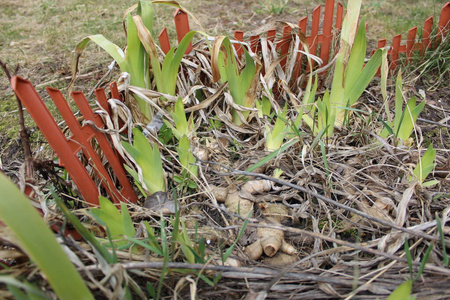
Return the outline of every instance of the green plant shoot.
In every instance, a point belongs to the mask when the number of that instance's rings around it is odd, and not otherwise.
[[[439,233],[440,241],[442,246],[443,258],[443,265],[446,267],[450,266],[449,265],[449,258],[447,252],[444,235],[442,226],[442,222],[440,220],[437,212],[436,211],[435,216],[436,222]]]
[[[313,117],[315,113],[316,109],[316,105],[314,105],[314,102],[318,86],[318,78],[316,73],[315,79],[313,85],[313,77],[311,74],[308,78],[307,87],[306,85],[305,93],[303,97],[302,106],[297,109],[298,115],[294,123],[295,128],[299,128],[302,120],[309,126],[312,131],[317,130],[314,121]]]
[[[193,179],[197,177],[198,175],[198,167],[195,163],[195,158],[190,148],[190,145],[189,140],[186,135],[184,135],[180,138],[179,143],[179,147],[178,145],[177,150],[180,162],[183,167],[183,173],[187,173],[187,176],[191,177]]]
[[[151,145],[150,143],[141,131],[136,128],[133,129],[134,141],[133,145],[126,142],[122,142],[122,145],[134,161],[138,172],[125,165],[126,170],[132,175],[138,185],[144,189],[145,194],[152,194],[158,191],[166,191],[165,181],[165,177],[160,154],[157,144]]]
[[[256,94],[256,89],[259,78],[259,73],[261,69],[261,63],[252,57],[245,48],[245,65],[242,71],[239,71],[238,65],[234,53],[234,49],[229,39],[225,36],[221,36],[216,38],[212,46],[211,65],[214,83],[220,80],[223,83],[228,82],[228,85],[231,96],[235,104],[244,108],[253,108],[255,104]],[[233,111],[233,122],[238,125],[242,124],[239,114],[235,108]],[[246,121],[250,111],[243,109],[240,113]]]
[[[28,282],[22,282],[18,280],[12,276],[4,275],[0,275],[0,283],[5,284],[7,288],[11,293],[14,299],[21,300],[29,300],[27,299],[36,300],[50,300],[51,298],[41,291],[37,284],[34,285]]]
[[[127,207],[125,203],[121,203],[121,213],[117,208],[111,201],[106,198],[101,196],[99,199],[100,204],[100,208],[92,208],[91,213],[97,218],[101,220],[105,223],[109,230],[111,240],[112,239],[119,239],[125,236],[134,236],[136,232]],[[115,245],[120,246],[126,245],[129,242],[125,241],[121,241],[119,242],[115,242]]]
[[[432,172],[436,164],[434,162],[436,155],[436,150],[434,149],[432,144],[431,143],[422,157],[419,161],[418,165],[416,167],[413,171],[413,175],[409,178],[410,182],[413,179],[417,180],[423,186],[427,187],[435,184],[439,182],[435,180],[432,180],[424,183],[424,181],[428,175]]]
[[[389,134],[393,134],[397,138],[401,139],[404,143],[411,144],[407,143],[414,129],[417,120],[419,115],[424,108],[425,104],[425,101],[423,101],[416,106],[416,97],[412,97],[408,102],[404,110],[403,109],[402,79],[401,71],[399,71],[396,81],[395,96],[395,114],[393,122],[385,122],[385,126],[383,130],[379,135],[386,138]],[[388,116],[389,116],[388,108],[386,108]]]
[[[258,116],[259,118],[263,118],[265,116],[270,116],[271,114],[272,105],[268,97],[264,96],[262,96],[262,99],[255,102],[256,107],[258,110]]]
[[[76,46],[72,60],[72,73],[74,79],[78,69],[78,64],[80,56],[90,41],[92,41],[105,50],[118,64],[122,72],[127,72],[130,76],[130,84],[139,87],[146,88],[150,88],[149,65],[149,61],[148,56],[144,47],[139,40],[138,29],[130,12],[125,15],[125,21],[127,29],[127,47],[125,52],[118,46],[110,41],[101,34],[92,35],[85,38]],[[153,23],[153,16],[154,12],[151,2],[142,0],[138,2],[137,11],[137,16],[141,21],[141,25],[152,31]],[[137,102],[140,109],[144,116],[151,121],[152,112],[148,103],[144,100],[136,97]]]
[[[341,35],[340,45],[340,49],[337,55],[333,77],[331,92],[326,91],[323,97],[315,102],[315,106],[312,106],[317,88],[317,77],[312,86],[312,77],[309,78],[305,94],[303,100],[303,106],[298,111],[299,115],[303,120],[317,136],[321,131],[326,136],[331,137],[336,126],[342,126],[350,113],[349,108],[355,104],[368,85],[375,75],[381,63],[383,58],[386,58],[385,49],[378,49],[369,60],[366,64],[365,62],[366,48],[366,41],[365,22],[363,18],[357,27],[357,23],[361,2],[360,0],[349,1],[348,13],[345,19]],[[298,117],[294,124],[300,127],[300,120]],[[308,114],[303,112],[308,110]]]
[[[101,259],[111,264],[117,263],[117,257],[114,252],[111,254],[105,246],[101,244],[91,231],[88,230],[83,224],[69,209],[64,203],[62,199],[54,192],[51,193],[55,202],[61,210],[61,211],[69,222],[72,224],[77,231],[90,246],[95,250],[97,257],[101,257]]]
[[[137,27],[137,33],[142,44],[145,49],[150,56],[151,64],[158,92],[171,95],[175,95],[177,78],[180,65],[183,57],[196,32],[197,31],[191,31],[184,36],[177,48],[172,47],[166,55],[161,66],[156,45],[149,30],[146,28],[145,24],[139,15],[132,17]]]
[[[403,283],[396,288],[390,295],[387,299],[388,300],[412,300],[416,298],[411,296],[413,282],[412,280],[408,280]]]
[[[194,256],[195,251],[194,248],[194,244],[191,240],[187,232],[187,230],[184,222],[178,219],[178,223],[179,221],[181,225],[181,231],[180,233],[176,235],[176,240],[179,244],[187,262],[192,263],[197,263],[195,254]],[[176,222],[176,219],[173,220]]]
[[[184,135],[190,138],[195,129],[192,115],[186,120],[186,115],[183,103],[181,97],[175,104],[173,111],[171,113],[172,119],[173,117],[175,127],[171,126],[170,122],[164,121],[168,127],[172,127],[172,131],[176,138],[179,139]]]
[[[277,116],[273,129],[271,130],[268,124],[265,125],[265,145],[267,151],[274,151],[280,148],[283,143],[284,139],[289,133],[289,126],[286,124],[287,106],[285,106],[281,114]]]
[[[349,1],[348,8],[348,12],[343,24],[340,43],[340,49],[336,59],[331,91],[328,99],[323,101],[324,106],[318,107],[319,111],[326,123],[326,136],[332,136],[335,126],[342,126],[349,112],[346,108],[355,104],[367,86],[373,78],[381,64],[384,49],[378,49],[373,55],[367,63],[365,63],[366,45],[365,18],[362,18],[358,27],[357,24],[361,4],[361,0]]]

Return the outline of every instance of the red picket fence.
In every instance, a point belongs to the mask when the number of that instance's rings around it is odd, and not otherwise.
[[[307,34],[308,17],[301,18],[298,24],[299,28],[306,36],[310,49],[310,53],[320,57],[325,65],[329,62],[334,34],[340,32],[343,18],[343,6],[340,2],[335,5],[335,0],[326,0],[323,16],[321,13],[322,6],[317,6],[313,11],[309,34]],[[388,50],[391,71],[396,69],[403,53],[406,57],[405,64],[407,64],[415,51],[423,55],[427,49],[434,48],[439,44],[448,33],[450,25],[450,2],[447,2],[442,8],[437,28],[436,36],[432,38],[431,35],[433,28],[433,17],[429,17],[425,22],[422,31],[422,41],[416,39],[418,28],[414,27],[409,30],[405,44],[401,45],[402,39],[401,33],[393,37],[392,46]],[[276,38],[277,34],[276,28],[266,32],[266,38],[274,43],[279,51],[281,56],[287,54],[290,48],[292,40],[292,28],[285,25],[279,39]],[[178,41],[181,41],[185,34],[190,31],[188,16],[184,11],[177,9],[175,13],[174,18]],[[171,49],[166,27],[159,33],[159,39],[162,50],[166,53]],[[259,49],[261,36],[257,35],[249,38],[250,47],[254,52]],[[243,42],[244,32],[236,29],[234,36],[236,40]],[[386,47],[387,43],[385,38],[378,41],[378,48]],[[307,70],[306,66],[295,69],[294,79],[298,78],[301,69]],[[240,45],[235,45],[237,53],[240,55],[244,52]],[[286,60],[282,60],[281,67],[285,66]],[[186,52],[187,54],[193,49],[190,47]],[[301,55],[297,58],[301,62]]]
[[[437,28],[436,36],[432,40],[431,34],[433,30],[433,17],[429,17],[424,23],[422,31],[422,40],[418,41],[416,38],[418,27],[417,26],[410,29],[407,36],[406,44],[401,45],[402,38],[402,34],[395,35],[392,42],[392,45],[389,50],[390,60],[390,69],[396,69],[399,63],[400,54],[404,53],[406,57],[405,64],[409,62],[415,51],[416,51],[421,55],[423,55],[427,49],[436,48],[437,46],[449,32],[450,24],[450,2],[447,2],[442,8],[439,21]],[[386,47],[386,39],[382,39],[378,41],[378,48]]]
[[[126,176],[120,157],[112,147],[106,134],[87,124],[81,125],[74,115],[67,102],[59,90],[47,87],[47,91],[52,99],[71,132],[71,136],[67,137],[59,127],[48,109],[30,82],[17,76],[12,78],[11,83],[13,89],[19,99],[27,109],[60,161],[60,165],[64,167],[70,175],[84,199],[91,205],[99,205],[99,188],[91,175],[92,173],[97,181],[115,203],[122,201],[136,203],[138,198]],[[75,101],[85,120],[93,122],[97,128],[104,128],[104,123],[100,116],[93,113],[83,93],[79,92],[73,92],[72,97]],[[107,98],[103,89],[97,89],[95,93],[99,104],[109,112]],[[121,99],[115,83],[110,86],[112,98]],[[101,153],[106,160],[109,169],[102,160]],[[120,191],[117,186],[121,186]]]

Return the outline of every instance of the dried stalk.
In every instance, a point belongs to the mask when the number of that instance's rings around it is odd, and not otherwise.
[[[35,172],[34,163],[29,138],[29,134],[25,124],[22,104],[18,97],[16,96],[17,103],[19,115],[20,135],[21,140],[25,158],[25,172],[26,176],[25,179],[28,183],[28,181],[33,181]],[[11,81],[12,77],[7,67],[6,63],[0,60],[0,66],[3,70],[8,78],[9,81]],[[18,64],[15,69],[13,74],[16,75],[19,68]]]

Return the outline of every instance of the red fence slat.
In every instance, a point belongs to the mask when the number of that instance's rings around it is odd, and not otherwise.
[[[450,2],[447,2],[444,6],[441,11],[440,19],[438,25],[439,33],[438,31],[438,36],[440,36],[441,37],[437,39],[442,39],[442,37],[446,36],[450,28]]]
[[[328,64],[330,49],[331,42],[333,37],[332,34],[333,19],[334,9],[334,0],[327,0],[325,4],[325,8],[323,24],[323,39],[321,47],[321,52],[320,56],[323,61],[324,65]]]
[[[342,29],[343,15],[343,5],[342,3],[338,3],[337,5],[336,22],[336,29],[340,30]]]
[[[239,30],[237,30],[234,32],[234,36],[235,40],[240,41],[238,42],[243,42],[244,32]],[[239,58],[244,54],[244,50],[242,46],[238,43],[235,43],[234,46],[237,54]]]
[[[114,202],[119,202],[126,199],[121,199],[120,195],[117,190],[115,185],[93,147],[90,140],[94,137],[100,136],[100,133],[91,127],[86,125],[81,126],[75,118],[71,110],[63,96],[59,90],[52,88],[47,88],[47,91],[58,108],[58,109],[68,125],[73,135],[70,139],[74,139],[82,146],[82,150],[85,156],[89,161],[93,168],[102,185],[111,197]],[[90,109],[85,99],[81,92],[75,92],[71,94],[77,104],[82,104],[83,110]],[[108,142],[102,144],[97,140],[101,148],[106,152],[108,148],[111,150],[110,146]],[[72,118],[71,122],[67,121]],[[97,125],[101,125],[97,121]],[[83,97],[83,100],[78,98]],[[86,103],[82,103],[84,100]]]
[[[82,163],[73,153],[73,149],[69,144],[64,134],[58,126],[44,103],[29,81],[19,77],[13,77],[11,83],[13,89],[18,97],[25,106],[48,142],[66,168],[69,172],[72,178],[85,200],[94,205],[98,205],[99,192],[94,182],[90,177]]]
[[[424,28],[422,34],[422,49],[421,53],[423,56],[425,52],[428,48],[430,44],[430,36],[432,31],[433,21],[433,17],[429,17],[425,22],[424,24]]]
[[[307,31],[306,33],[307,27],[307,17],[303,17],[299,22],[298,25],[300,29],[304,34],[306,37]]]
[[[299,20],[299,26],[302,32],[305,33],[309,47],[309,52],[314,55],[319,56],[325,65],[329,62],[331,49],[335,46],[332,42],[334,37],[338,34],[342,27],[344,12],[344,7],[342,3],[338,2],[336,6],[336,17],[333,18],[335,2],[334,0],[326,0],[325,2],[323,19],[321,19],[321,6],[319,5],[313,10],[310,35],[306,35],[307,23],[307,16]],[[390,57],[390,68],[394,69],[398,66],[398,62],[401,53],[405,53],[405,56],[409,59],[404,61],[406,64],[413,55],[414,51],[419,51],[422,55],[426,49],[430,47],[435,47],[439,42],[439,33],[441,38],[448,33],[450,25],[450,2],[448,2],[442,7],[438,28],[438,38],[433,40],[433,45],[431,45],[430,36],[432,31],[433,21],[432,16],[425,21],[421,42],[416,42],[417,28],[410,29],[408,33],[408,38],[405,45],[401,45],[401,36],[395,36],[391,47],[389,51]],[[278,41],[274,28],[266,32],[267,40],[272,42],[276,45],[276,49],[280,51],[280,55],[288,53],[292,37],[288,37],[286,28],[284,26],[282,36]],[[178,8],[175,14],[178,41],[189,31],[188,15]],[[302,71],[310,72],[310,66],[304,64],[303,55],[298,53],[297,59],[298,63],[293,70],[292,79],[295,81],[300,75]],[[259,35],[249,37],[249,44],[252,51],[257,52],[261,51],[260,39]],[[235,31],[235,39],[239,41],[243,41],[244,32],[240,31]],[[239,57],[243,55],[243,49],[241,45],[235,44],[234,46]],[[283,59],[280,63],[284,69],[287,59]],[[379,43],[378,48],[386,46],[386,42]],[[168,46],[160,45],[164,49],[168,49]],[[312,60],[312,67],[314,68],[316,63]],[[333,29],[333,19],[335,20]],[[298,50],[302,50],[301,45]],[[371,53],[376,52],[373,49]]]
[[[91,165],[105,190],[107,190],[114,202],[120,202],[121,198],[115,187],[115,185],[92,146],[91,140],[98,132],[88,125],[80,126],[80,125],[74,116],[72,111],[68,105],[62,94],[59,90],[52,88],[47,88],[48,93],[52,99],[66,123],[72,133],[70,139],[81,145],[81,149]],[[75,92],[71,94],[77,104],[82,104],[83,111],[90,109],[84,97],[80,92]],[[105,150],[111,146],[107,143],[102,145],[101,145]],[[80,95],[84,99],[79,99]]]
[[[285,56],[280,62],[280,65],[283,70],[285,70],[287,59],[287,55],[289,51],[290,46],[292,39],[291,37],[292,29],[291,27],[287,25],[283,27],[283,34],[282,38],[279,43],[280,53],[280,57]]]
[[[106,138],[105,134],[88,125],[81,126],[60,91],[56,89],[47,87],[47,91],[70,130],[72,135],[67,138],[56,123],[48,109],[33,87],[30,82],[18,77],[14,77],[11,83],[14,90],[20,100],[25,106],[60,160],[60,164],[66,168],[84,199],[91,205],[98,205],[98,198],[100,194],[97,186],[85,166],[80,160],[78,153],[82,151],[91,171],[100,181],[102,186],[114,202],[124,201],[137,202],[137,197],[126,176],[122,164]],[[104,127],[102,119],[93,113],[85,97],[81,92],[75,92],[71,94],[86,121],[91,120],[99,129]],[[94,149],[93,145],[100,148],[108,163],[123,189],[118,190],[115,182],[111,177],[97,154],[98,150]],[[101,106],[107,106],[106,96],[103,89],[97,89],[98,101]],[[120,99],[120,95],[116,89],[116,85],[112,85],[111,93]],[[96,145],[91,141],[95,137]]]
[[[386,41],[386,39],[382,39],[378,41],[377,46],[378,48],[382,48],[386,46],[387,39]]]
[[[167,28],[163,28],[158,36],[160,43],[161,48],[164,53],[167,54],[171,48],[171,47],[168,35]]]
[[[120,94],[118,90],[117,83],[115,81],[110,84],[110,86],[111,98],[119,100],[123,102],[122,96]]]
[[[303,55],[300,51],[297,54],[297,62],[294,68],[293,72],[292,79],[294,82],[300,77],[302,68],[302,63]],[[300,31],[299,34],[303,34],[306,38],[307,18],[308,17],[304,17],[299,21],[298,26]],[[304,50],[302,44],[300,44],[298,48],[298,50]]]
[[[332,42],[334,37],[341,30],[343,21],[344,11],[344,7],[342,3],[338,2],[336,6],[336,17],[333,18],[335,2],[334,0],[325,0],[323,20],[321,18],[321,5],[317,6],[313,11],[310,36],[306,36],[307,21],[307,17],[301,18],[298,25],[307,38],[310,53],[320,57],[325,65],[329,62],[331,48],[335,46]],[[438,28],[438,37],[433,40],[433,45],[431,45],[430,36],[433,25],[433,18],[431,17],[426,20],[424,24],[422,38],[422,42],[416,42],[417,28],[411,28],[408,33],[408,38],[405,45],[401,45],[401,36],[395,36],[391,47],[389,51],[390,57],[390,68],[394,69],[398,66],[398,62],[401,53],[405,53],[405,56],[409,59],[404,61],[406,64],[413,55],[414,51],[419,51],[422,55],[426,49],[430,47],[434,47],[440,42],[439,37],[447,35],[450,28],[450,2],[448,2],[442,7]],[[278,41],[276,38],[276,32],[273,28],[266,33],[268,40],[276,44],[276,49],[280,51],[280,55],[288,53],[292,37],[287,37],[287,29],[283,27],[283,32],[282,36]],[[178,8],[175,14],[178,41],[189,31],[189,26],[187,14]],[[309,73],[310,65],[304,65],[303,54],[298,54],[297,59],[298,63],[293,70],[292,79],[295,81],[300,75],[303,70]],[[260,39],[260,35],[256,35],[249,38],[250,47],[253,52],[257,52],[261,50]],[[235,31],[235,39],[239,41],[243,41],[243,31]],[[239,57],[243,55],[243,49],[241,45],[235,44],[234,46]],[[285,66],[287,59],[283,59],[280,63],[283,68]],[[384,41],[381,45],[379,42],[378,48],[386,46]],[[168,49],[167,45],[160,45],[164,49]],[[312,67],[314,68],[316,63],[312,60]],[[335,20],[333,29],[333,19]],[[302,50],[301,45],[298,50]],[[371,53],[376,52],[373,49]],[[318,50],[320,44],[320,52]]]
[[[251,51],[257,53],[260,47],[260,37],[259,35],[255,35],[250,37],[250,47]]]
[[[275,41],[276,35],[276,29],[271,29],[267,31],[267,40],[273,43]]]
[[[177,35],[178,40],[179,44],[184,37],[190,30],[189,21],[187,13],[181,10],[182,9],[177,9],[174,14],[174,18]],[[185,54],[189,54],[192,50],[192,43],[190,43],[185,52]]]
[[[392,70],[396,69],[398,65],[399,54],[400,52],[401,34],[394,36],[392,44],[391,55],[391,64],[390,66]]]
[[[410,58],[412,57],[415,43],[417,31],[417,27],[414,27],[410,29],[408,33],[408,37],[406,47],[406,54],[408,58]]]
[[[103,167],[103,166],[99,160],[100,166],[99,170],[102,176],[106,178],[108,185],[106,188],[109,192],[110,195],[115,195],[116,201],[114,202],[123,201],[130,201],[134,203],[138,200],[134,191],[125,174],[125,171],[123,167],[123,163],[119,158],[119,154],[114,151],[111,146],[110,143],[104,133],[94,129],[94,133],[98,143],[109,164],[118,180],[122,188],[119,195],[114,183],[111,181],[107,171]],[[85,119],[93,122],[99,129],[104,127],[103,121],[99,115],[95,115],[89,105],[83,93],[79,92],[73,92],[72,96]],[[98,89],[95,91],[97,96],[103,97],[105,94],[103,89]]]
[[[111,115],[111,111],[107,101],[107,98],[104,92],[102,93],[97,92],[101,89],[96,89],[94,92],[96,96],[98,102],[101,107],[105,110],[106,110],[109,115]]]
[[[300,76],[302,68],[302,64],[303,54],[299,52],[297,58],[297,63],[294,69],[292,78],[294,81],[298,79]],[[298,25],[301,32],[302,33],[306,36],[307,24],[307,17],[303,17],[299,22]],[[304,50],[302,45],[300,43],[298,50]]]
[[[308,40],[310,47],[310,53],[314,55],[316,55],[317,51],[318,39],[319,39],[318,34],[319,30],[320,18],[321,7],[319,4],[313,11],[311,34]],[[311,62],[313,67],[315,66],[315,62],[313,59]],[[306,71],[309,72],[310,68],[309,64]]]

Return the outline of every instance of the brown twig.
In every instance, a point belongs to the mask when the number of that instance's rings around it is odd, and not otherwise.
[[[22,104],[18,97],[16,96],[17,103],[19,115],[20,137],[24,151],[26,171],[25,170],[26,177],[26,181],[33,181],[35,172],[34,166],[34,162],[31,149],[29,138],[29,134],[25,124]],[[0,60],[0,66],[3,70],[8,78],[9,81],[11,81],[12,77],[7,67],[7,64]],[[13,74],[16,75],[19,68],[18,64],[15,69]]]
[[[270,279],[277,275],[279,271],[268,268],[260,267],[235,267],[216,265],[197,264],[180,262],[170,262],[166,263],[162,262],[127,262],[121,264],[121,267],[126,270],[139,269],[161,269],[165,267],[172,269],[208,270],[222,272],[222,277],[235,278],[249,278]],[[307,272],[284,273],[285,278],[301,280],[310,280],[333,284],[342,284],[350,287],[354,282],[351,280],[344,280],[336,278],[314,275]],[[87,270],[95,270],[100,269],[98,265],[87,266]]]

